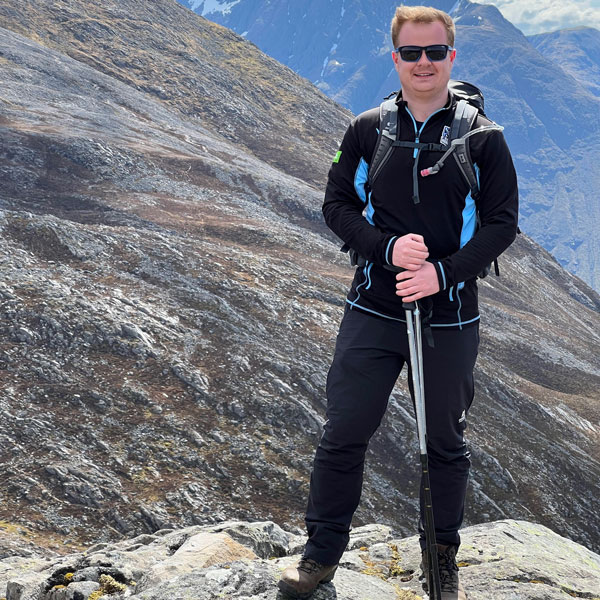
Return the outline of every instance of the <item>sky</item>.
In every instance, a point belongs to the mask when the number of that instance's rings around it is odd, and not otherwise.
[[[580,26],[589,26],[600,29],[600,0],[505,0],[474,0],[480,3],[495,5],[510,22],[521,30],[524,34],[529,35]]]

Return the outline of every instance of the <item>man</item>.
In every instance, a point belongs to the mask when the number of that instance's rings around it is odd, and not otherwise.
[[[289,596],[308,599],[319,583],[331,581],[348,542],[351,520],[360,498],[365,454],[369,440],[381,422],[393,386],[409,355],[402,299],[408,302],[429,298],[433,305],[430,322],[434,343],[423,347],[428,457],[443,600],[463,600],[467,597],[459,580],[455,557],[459,545],[470,459],[463,435],[473,395],[473,373],[479,341],[476,275],[514,241],[517,228],[518,199],[516,176],[510,154],[500,131],[487,131],[468,137],[472,159],[478,168],[480,193],[475,207],[468,185],[454,160],[448,160],[436,176],[422,177],[419,171],[433,165],[443,153],[397,146],[370,189],[367,183],[368,169],[378,137],[379,108],[359,115],[349,126],[329,174],[323,210],[327,225],[367,262],[357,270],[348,297],[327,382],[327,420],[314,462],[306,519],[309,537],[301,563],[284,571],[279,586]],[[456,56],[453,19],[434,8],[400,6],[392,20],[393,61],[402,86],[397,99],[400,140],[440,144],[448,135],[457,101],[447,87]],[[490,125],[489,121],[479,114],[472,129]],[[387,264],[405,269],[400,273],[384,268]],[[422,520],[420,526],[422,550],[425,546]],[[481,227],[475,226],[477,210]]]

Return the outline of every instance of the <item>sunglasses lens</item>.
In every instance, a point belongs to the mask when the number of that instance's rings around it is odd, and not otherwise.
[[[445,59],[448,50],[446,46],[431,46],[426,49],[426,54],[428,58],[432,61],[441,61]]]
[[[410,62],[417,62],[420,57],[422,52],[422,48],[416,47],[407,46],[400,49],[400,55],[403,61]]]

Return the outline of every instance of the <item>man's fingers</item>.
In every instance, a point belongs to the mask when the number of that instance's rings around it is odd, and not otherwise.
[[[402,271],[396,275],[397,282],[396,285],[396,295],[401,296],[404,301],[411,302],[436,293],[439,291],[439,284],[434,266],[430,263],[426,263],[415,271]]]
[[[424,237],[420,234],[408,234],[412,240],[414,240],[418,242],[424,243]]]
[[[429,255],[427,247],[423,244],[411,244],[405,248],[405,254],[416,255],[420,256],[421,255]]]
[[[428,248],[424,243],[423,235],[410,233],[400,238],[395,243],[393,253],[392,261],[394,265],[407,269],[417,269],[429,256]]]
[[[400,267],[407,268],[418,268],[424,263],[428,256],[428,253],[418,252],[410,252],[402,256],[398,262]]]
[[[403,302],[412,302],[420,299],[424,297],[423,293],[419,292],[413,294],[409,296],[403,295],[405,292],[401,293],[397,290],[396,294],[402,297]]]
[[[396,293],[403,296],[420,292],[421,291],[419,287],[418,286],[402,284],[397,284],[396,289],[397,287],[397,291]]]
[[[406,243],[413,246],[418,247],[422,247],[426,248],[426,247],[423,236],[417,234],[413,234],[407,241]]]
[[[403,255],[408,256],[425,259],[429,256],[429,252],[425,246],[410,246],[404,250]]]

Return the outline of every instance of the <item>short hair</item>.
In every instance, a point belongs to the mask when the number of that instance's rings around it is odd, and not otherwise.
[[[391,36],[394,47],[397,47],[397,40],[400,29],[407,22],[411,22],[427,24],[439,21],[446,29],[448,45],[454,46],[455,34],[455,25],[452,19],[447,13],[429,6],[406,6],[402,5],[397,8],[391,23]]]

